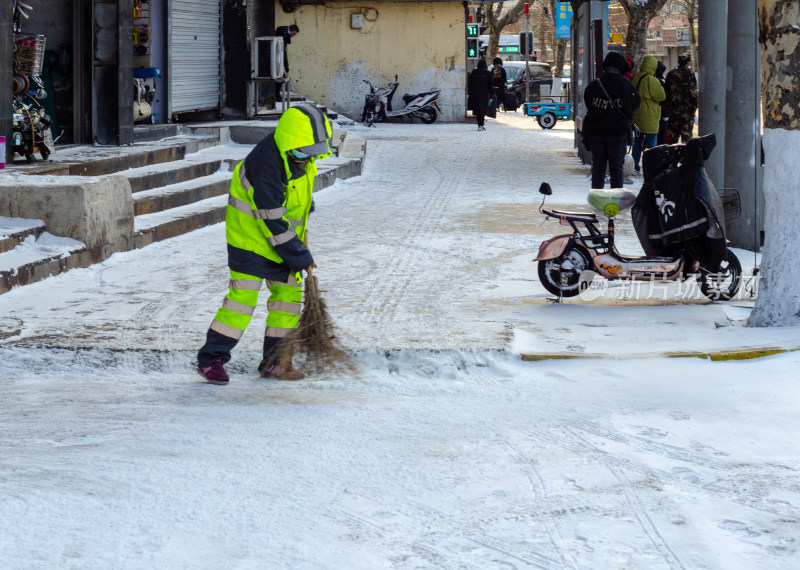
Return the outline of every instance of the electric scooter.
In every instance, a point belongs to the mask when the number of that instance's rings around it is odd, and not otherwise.
[[[397,110],[392,109],[392,99],[399,85],[396,75],[394,80],[382,88],[377,88],[366,80],[362,80],[370,86],[370,92],[366,95],[364,108],[362,114],[362,120],[368,127],[377,122],[385,122],[390,120],[403,119],[411,123],[416,116],[424,123],[429,124],[435,122],[439,109],[437,102],[441,92],[440,90],[403,95],[404,108]]]
[[[603,190],[590,190],[588,200],[594,208],[608,216],[607,232],[601,232],[596,225],[599,221],[595,212],[578,212],[543,209],[546,197],[552,195],[552,189],[546,181],[538,190],[544,197],[539,209],[542,214],[572,228],[572,233],[556,236],[541,243],[536,259],[540,281],[548,292],[561,298],[574,297],[587,290],[596,274],[608,280],[657,281],[684,281],[695,278],[703,295],[712,300],[731,300],[739,290],[742,270],[736,255],[728,248],[724,235],[724,219],[734,219],[741,213],[736,191],[729,191],[724,204],[712,184],[705,198],[702,221],[708,228],[688,239],[674,244],[667,249],[668,255],[629,256],[619,252],[615,245],[615,215],[632,207],[643,208],[651,197],[654,201],[653,210],[659,218],[669,222],[678,209],[677,203],[668,200],[664,192],[648,187],[648,171],[645,163],[645,183],[638,197],[625,189]],[[689,143],[655,148],[645,154],[662,149],[660,159],[666,157],[670,167],[683,168],[684,148]],[[693,139],[706,146],[703,150],[706,159],[714,140]],[[637,226],[637,233],[645,251],[651,248]],[[651,230],[647,238],[663,237]],[[685,226],[702,227],[696,220]],[[709,241],[708,234],[714,235],[714,241]]]

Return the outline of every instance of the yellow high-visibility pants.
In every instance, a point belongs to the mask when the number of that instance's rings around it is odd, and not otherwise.
[[[198,361],[201,365],[207,365],[220,358],[230,360],[230,352],[240,339],[250,322],[256,307],[263,279],[231,270],[231,278],[228,292],[209,329],[206,343],[198,355]],[[265,345],[273,345],[297,328],[301,311],[302,293],[302,281],[298,282],[294,275],[290,275],[286,282],[266,281],[270,294],[267,303],[268,315],[266,320]]]

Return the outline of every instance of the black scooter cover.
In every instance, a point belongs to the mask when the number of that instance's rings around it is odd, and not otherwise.
[[[726,259],[726,247],[723,211],[720,198],[703,165],[716,144],[715,136],[711,134],[703,137],[693,138],[685,144],[663,145],[645,151],[643,158],[644,183],[632,208],[632,220],[641,245],[648,256],[673,256],[683,249],[710,271],[718,271],[720,263]]]

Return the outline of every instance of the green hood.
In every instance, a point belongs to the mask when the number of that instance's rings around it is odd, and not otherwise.
[[[649,55],[643,59],[640,69],[640,72],[643,72],[649,75],[655,75],[658,63],[657,59],[653,56]]]
[[[300,103],[286,110],[280,118],[274,134],[274,139],[279,150],[283,156],[289,150],[313,145],[325,141],[329,142],[332,133],[330,125],[324,113],[316,107],[307,103]],[[326,152],[315,154],[316,158],[324,158],[332,154],[328,143]]]
[[[665,99],[665,93],[660,81],[654,77],[658,62],[654,56],[646,56],[642,62],[640,71],[633,78],[633,83],[640,95],[641,101],[640,105],[634,112],[632,118],[634,124],[645,134],[655,134],[659,132],[661,109],[659,103]]]

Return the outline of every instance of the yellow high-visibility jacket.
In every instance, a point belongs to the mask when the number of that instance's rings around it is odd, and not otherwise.
[[[322,111],[309,104],[299,104],[287,110],[281,117],[274,133],[262,140],[234,170],[226,215],[226,232],[230,269],[268,279],[285,280],[289,272],[296,273],[314,262],[305,240],[309,212],[311,208],[314,179],[317,172],[316,159],[331,155],[330,151],[313,156],[305,165],[298,165],[286,156],[289,150],[313,145],[329,139],[332,133],[329,123]]]

